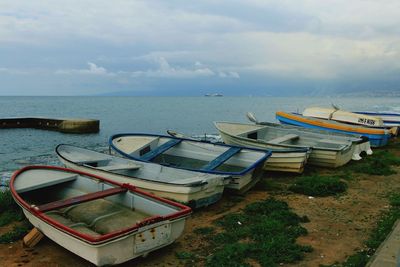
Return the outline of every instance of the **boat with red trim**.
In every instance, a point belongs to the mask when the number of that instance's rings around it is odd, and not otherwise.
[[[155,196],[140,190],[129,184],[123,184],[95,175],[75,170],[51,166],[29,166],[16,171],[13,175],[10,182],[10,189],[13,197],[31,223],[45,235],[60,245],[81,257],[98,266],[118,264],[140,256],[145,256],[152,251],[159,249],[172,243],[182,234],[187,217],[191,214],[191,209],[181,204]]]

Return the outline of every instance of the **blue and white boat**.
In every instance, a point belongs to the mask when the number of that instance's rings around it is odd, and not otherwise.
[[[343,133],[356,134],[364,136],[368,138],[372,147],[376,147],[385,146],[388,142],[391,137],[390,131],[386,129],[365,127],[366,126],[355,125],[343,123],[331,120],[327,120],[304,116],[296,113],[289,113],[278,111],[276,113],[276,117],[279,122],[283,124],[287,124],[310,128],[330,131]]]
[[[271,156],[271,152],[266,150],[245,148],[246,147],[233,146],[222,144],[216,144],[183,138],[152,134],[131,133],[115,134],[109,138],[109,146],[117,153],[127,158],[145,162],[151,162],[179,169],[184,169],[198,172],[225,175],[230,175],[233,179],[226,187],[240,192],[244,192],[253,186],[261,177],[263,165],[267,159]]]

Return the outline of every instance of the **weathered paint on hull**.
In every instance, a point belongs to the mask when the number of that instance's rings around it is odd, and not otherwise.
[[[185,220],[183,217],[167,224],[172,228],[171,229],[170,239],[161,245],[144,251],[139,251],[139,247],[138,240],[140,240],[139,235],[150,231],[150,230],[160,226],[167,225],[163,222],[142,227],[137,231],[131,233],[120,238],[96,245],[89,244],[54,227],[41,220],[23,208],[23,211],[28,220],[45,235],[58,244],[68,250],[94,264],[98,266],[102,266],[118,264],[122,263],[140,256],[145,256],[150,252],[159,249],[172,243],[182,234],[184,228]]]
[[[313,165],[332,168],[336,168],[344,165],[350,161],[353,155],[354,150],[356,145],[352,145],[350,148],[345,151],[342,152],[338,151],[333,151],[317,149],[313,149],[310,155],[308,163],[312,165]]]
[[[264,169],[267,170],[280,171],[291,172],[302,173],[304,169],[304,165],[305,165],[307,161],[308,153],[306,152],[285,152],[273,151],[271,156],[264,165]],[[269,149],[272,147],[266,147],[259,143],[251,144],[242,140],[237,139],[226,134],[221,132],[221,136],[225,144],[236,145],[254,147],[264,149]]]

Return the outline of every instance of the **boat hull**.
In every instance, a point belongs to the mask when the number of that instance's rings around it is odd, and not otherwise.
[[[400,113],[387,112],[383,112],[359,111],[354,112],[354,113],[367,115],[372,116],[380,117],[383,121],[384,125],[388,127],[400,127]]]
[[[243,146],[259,148],[260,149],[274,149],[270,158],[265,162],[264,167],[263,165],[264,170],[289,172],[300,173],[304,172],[304,167],[307,161],[309,155],[308,151],[279,151],[279,146],[271,146],[267,147],[260,143],[254,142],[247,142],[246,140],[242,140],[230,135],[223,132],[220,132],[221,137],[226,144]]]
[[[354,134],[360,134],[368,138],[372,147],[378,147],[385,146],[388,142],[390,138],[390,134],[386,131],[382,129],[370,129],[372,128],[354,126],[341,123],[333,122],[326,120],[305,117],[300,115],[289,113],[281,112],[277,112],[276,117],[279,122],[283,124],[288,124],[308,128],[324,130],[334,132]]]
[[[68,250],[94,264],[97,266],[103,266],[119,264],[141,256],[147,256],[148,253],[166,246],[174,242],[183,232],[185,223],[185,219],[181,219],[171,222],[163,222],[144,227],[137,231],[115,240],[103,244],[93,245],[87,243],[64,232],[41,220],[25,209],[23,208],[24,214],[33,226],[40,230],[45,235],[56,243]],[[147,236],[150,238],[153,234],[153,230],[160,230],[164,227],[170,228],[169,240],[162,241],[162,244],[152,248],[148,245],[143,246],[142,240],[142,236]]]

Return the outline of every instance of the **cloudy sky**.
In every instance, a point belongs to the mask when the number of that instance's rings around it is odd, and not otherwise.
[[[75,0],[34,1],[2,0],[0,6],[0,95],[95,95],[100,94],[161,95],[199,95],[216,92],[232,95],[262,95],[311,93],[320,94],[333,91],[366,90],[400,90],[400,0],[371,1],[367,0],[301,0],[191,1]]]

